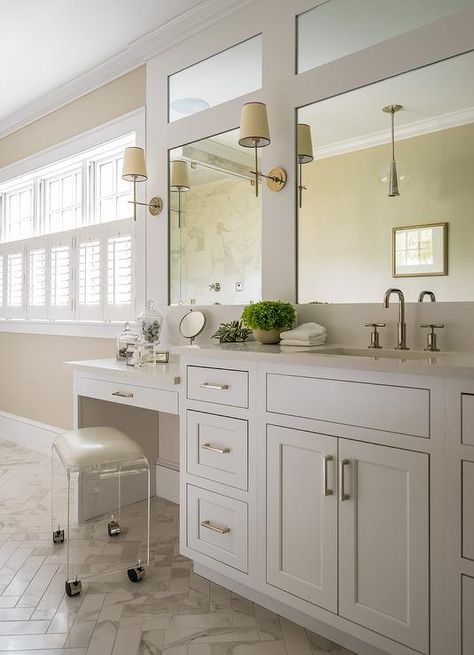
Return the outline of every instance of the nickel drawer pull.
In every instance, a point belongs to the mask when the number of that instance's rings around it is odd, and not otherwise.
[[[228,384],[221,384],[201,383],[203,384],[199,384],[200,388],[214,390],[226,390],[230,389]]]
[[[111,395],[125,398],[133,398],[133,394],[132,392],[116,391],[111,393],[113,394]]]
[[[350,500],[350,494],[346,493],[345,488],[345,471],[346,467],[350,466],[351,462],[347,459],[342,459],[340,462],[340,473],[339,477],[340,487],[340,500],[345,501]]]
[[[212,523],[212,522],[208,520],[203,520],[200,525],[205,528],[209,529],[220,534],[225,534],[230,532],[230,528],[228,527],[221,527]]]
[[[216,447],[211,446],[210,443],[205,443],[203,444],[202,444],[201,448],[205,450],[220,454],[226,454],[230,452],[230,449],[226,447],[222,448]]]
[[[328,488],[327,478],[328,476],[328,463],[333,461],[333,455],[328,455],[323,458],[323,490],[322,494],[324,497],[329,496],[333,494],[333,490]]]

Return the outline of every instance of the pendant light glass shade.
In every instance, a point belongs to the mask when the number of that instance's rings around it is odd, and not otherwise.
[[[244,147],[262,147],[270,144],[270,138],[266,104],[259,102],[251,102],[243,105],[241,115],[239,138],[238,143]]]
[[[297,153],[298,163],[304,164],[309,163],[314,160],[311,129],[309,124],[297,124]]]
[[[188,165],[186,161],[182,160],[176,160],[171,162],[170,187],[171,191],[181,191],[186,192],[190,190],[189,180]]]
[[[125,147],[122,172],[122,179],[133,182],[138,181],[145,181],[148,179],[145,160],[145,154],[143,148],[137,147]]]

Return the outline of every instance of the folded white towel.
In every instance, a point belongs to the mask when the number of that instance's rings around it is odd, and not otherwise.
[[[316,339],[306,339],[308,340],[300,339],[283,339],[280,343],[281,346],[317,346],[324,345],[326,341],[326,337],[325,335],[320,338]]]
[[[326,335],[326,328],[314,322],[307,322],[309,323],[304,323],[291,330],[284,331],[280,334],[282,339],[301,339],[306,340],[316,338],[321,336]]]

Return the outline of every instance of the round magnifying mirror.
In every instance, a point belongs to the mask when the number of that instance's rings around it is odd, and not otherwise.
[[[180,334],[184,337],[190,339],[190,344],[192,345],[195,339],[204,329],[206,322],[206,316],[200,311],[196,311],[190,310],[181,320],[179,326]]]

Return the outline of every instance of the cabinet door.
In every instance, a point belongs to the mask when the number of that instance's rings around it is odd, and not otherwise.
[[[337,612],[337,499],[336,486],[337,438],[281,427],[267,426],[267,582],[294,595],[332,611]]]
[[[429,618],[429,455],[341,439],[339,445],[339,554],[339,611],[342,616],[421,652],[428,652]]]

